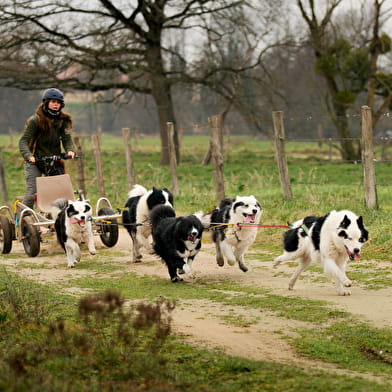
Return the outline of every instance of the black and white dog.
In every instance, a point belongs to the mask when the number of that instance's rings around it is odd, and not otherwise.
[[[223,266],[225,258],[229,265],[233,265],[237,262],[241,270],[245,272],[249,269],[244,265],[244,255],[248,249],[253,243],[256,237],[258,229],[257,226],[260,221],[262,213],[261,205],[252,194],[251,196],[238,196],[234,199],[230,198],[223,199],[220,203],[219,207],[212,211],[210,219],[211,220],[212,238],[216,246],[216,258],[218,266]]]
[[[173,207],[173,196],[167,188],[159,189],[153,187],[152,190],[148,191],[142,186],[137,184],[136,183],[128,194],[128,199],[126,203],[125,208],[122,213],[122,221],[131,237],[133,245],[132,250],[132,262],[140,262],[142,258],[141,249],[143,247],[147,249],[150,253],[152,250],[151,232],[150,217],[150,212],[156,205],[165,205]]]
[[[191,272],[192,264],[194,259],[201,247],[202,243],[203,225],[201,219],[202,212],[192,215],[177,217],[173,208],[169,206],[161,205],[153,208],[150,215],[152,227],[153,245],[155,253],[160,256],[167,266],[171,281],[175,282],[183,280],[178,274],[182,274]]]
[[[55,221],[55,229],[58,241],[66,253],[68,267],[74,267],[75,263],[79,262],[81,257],[80,244],[83,242],[87,243],[88,249],[91,255],[97,254],[94,243],[91,219],[92,215],[92,209],[88,200],[76,201],[70,201],[64,198],[61,198],[54,201],[52,205],[52,216]]]
[[[312,262],[317,262],[321,264],[325,273],[331,275],[335,278],[337,294],[343,296],[352,294],[346,287],[351,287],[352,283],[346,274],[346,269],[348,260],[359,259],[362,245],[368,240],[368,232],[364,226],[362,217],[354,214],[353,212],[346,210],[338,211],[334,210],[322,217],[309,216],[294,223],[292,228],[285,232],[283,236],[283,241],[284,253],[274,260],[274,265],[277,265],[284,261],[299,260],[299,265],[289,281],[289,289],[292,290],[297,279],[304,269],[309,266]]]

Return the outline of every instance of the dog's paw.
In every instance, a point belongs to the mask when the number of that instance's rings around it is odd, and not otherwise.
[[[171,281],[174,283],[181,281],[183,281],[183,279],[178,276],[174,276],[176,277],[171,278]]]
[[[223,265],[224,267],[224,261],[223,257],[219,258],[216,259],[218,266],[222,267]]]
[[[139,256],[134,257],[132,260],[133,263],[140,263],[142,260],[142,255],[137,255]]]
[[[279,257],[278,257],[274,259],[273,262],[273,266],[276,266],[280,264],[281,263],[281,259],[280,261]]]
[[[351,295],[351,291],[349,290],[339,290],[338,293],[339,296],[349,296]]]
[[[352,285],[352,281],[348,279],[346,279],[343,283],[345,287],[351,287]]]
[[[248,268],[241,262],[239,263],[239,267],[243,272],[247,272],[248,270]]]
[[[96,249],[90,249],[89,252],[91,255],[95,255],[96,253]]]
[[[75,264],[73,263],[68,263],[67,266],[69,268],[74,268],[75,266]]]
[[[185,263],[183,266],[183,271],[188,274],[189,273],[191,272],[191,267],[187,264]]]

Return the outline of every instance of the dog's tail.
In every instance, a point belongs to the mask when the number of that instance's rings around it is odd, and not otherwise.
[[[135,184],[129,192],[128,195],[129,198],[133,197],[142,196],[147,193],[147,189],[141,185],[137,184]]]
[[[158,205],[151,210],[150,215],[150,221],[153,228],[157,226],[160,221],[165,218],[175,217],[176,216],[175,211],[171,206],[165,205]]]
[[[65,198],[59,198],[54,201],[53,200],[51,211],[52,217],[55,221],[56,220],[60,212],[65,209],[68,205],[69,203],[67,199]]]

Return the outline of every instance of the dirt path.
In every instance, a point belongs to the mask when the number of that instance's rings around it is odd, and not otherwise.
[[[332,366],[298,356],[283,337],[294,334],[293,330],[307,324],[274,316],[272,313],[257,309],[252,311],[238,307],[228,309],[224,306],[206,301],[191,300],[179,301],[173,315],[173,326],[175,331],[191,343],[199,346],[221,350],[229,354],[257,360],[265,360],[283,363],[294,363],[301,366],[340,371]],[[375,291],[362,289],[354,284],[351,297],[337,297],[333,282],[316,283],[306,278],[299,280],[294,291],[287,290],[288,276],[294,269],[284,264],[275,269],[271,263],[252,260],[252,254],[247,254],[246,261],[250,271],[244,273],[236,266],[217,267],[213,246],[207,243],[194,262],[193,276],[185,276],[185,280],[192,282],[210,282],[225,279],[252,286],[270,289],[272,293],[282,296],[292,296],[326,301],[337,309],[349,312],[360,319],[379,327],[392,327],[392,288]],[[17,272],[40,282],[65,282],[79,275],[87,274],[90,272],[79,268],[67,269],[64,256],[58,254],[59,249],[56,244],[51,244],[45,254],[34,259],[34,268],[17,269]],[[143,275],[153,275],[168,279],[167,268],[153,255],[144,256],[144,262],[136,264],[130,263],[130,237],[121,229],[119,241],[114,250],[123,252],[123,256],[116,256],[116,261],[124,265],[128,271]],[[14,242],[11,254],[21,256],[18,260],[14,258],[5,259],[4,263],[10,268],[19,261],[32,261],[26,256],[20,243]],[[223,317],[233,316],[233,312],[242,319],[251,321],[245,326],[235,326],[224,321]],[[95,239],[98,250],[103,247],[98,237]],[[74,289],[73,293],[79,294],[78,289]],[[49,248],[53,248],[52,255]],[[52,268],[45,268],[48,264]]]

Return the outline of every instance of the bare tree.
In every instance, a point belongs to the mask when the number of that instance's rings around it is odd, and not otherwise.
[[[221,70],[222,64],[213,63],[206,69],[191,66],[185,54],[178,53],[170,38],[193,32],[185,39],[204,42],[206,36],[214,36],[217,41],[222,37],[221,27],[224,21],[219,24],[212,21],[230,17],[236,21],[235,15],[244,14],[244,10],[253,6],[244,0],[138,0],[132,1],[98,0],[91,2],[76,0],[2,0],[0,7],[0,84],[27,90],[45,88],[50,85],[66,89],[113,92],[113,100],[127,92],[148,94],[153,97],[159,118],[161,137],[161,164],[169,164],[166,122],[172,122],[175,127],[175,142],[178,155],[178,141],[172,94],[172,86],[178,83],[210,83]],[[224,67],[226,74],[240,72],[250,64]],[[242,24],[246,27],[247,21],[245,17],[237,20],[237,29]],[[258,61],[258,55],[248,58],[253,65]],[[275,3],[270,0],[263,0],[263,3]]]
[[[381,10],[382,6],[386,4],[386,0],[374,0],[374,10],[372,24],[373,28],[369,47],[370,61],[370,68],[368,88],[367,90],[368,95],[367,105],[373,110],[372,120],[373,128],[385,111],[392,106],[392,73],[388,73],[380,72],[379,59],[380,55],[390,52],[392,48],[392,43],[391,39],[386,33],[382,33],[380,25],[383,17]],[[388,12],[383,13],[385,18],[392,18],[392,5]]]
[[[341,139],[341,151],[343,159],[354,160],[360,158],[360,151],[356,150],[351,139],[349,119],[349,111],[364,92],[368,92],[368,103],[373,109],[376,103],[375,96],[383,97],[377,113],[379,114],[391,103],[391,75],[382,74],[378,73],[379,66],[378,61],[380,55],[385,53],[391,49],[390,39],[385,33],[381,34],[379,24],[381,15],[380,11],[384,0],[374,0],[374,15],[372,20],[373,32],[372,38],[360,35],[362,42],[353,42],[342,34],[342,29],[334,25],[332,17],[334,13],[343,0],[329,0],[324,3],[324,12],[322,13],[314,0],[296,0],[302,16],[309,28],[309,42],[314,52],[316,59],[316,70],[324,79],[328,93],[326,100],[328,111]]]

